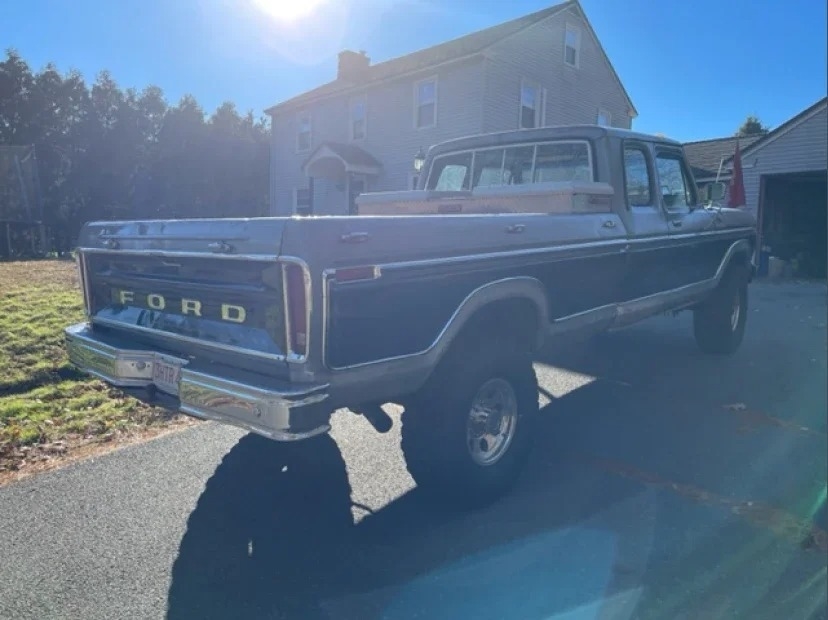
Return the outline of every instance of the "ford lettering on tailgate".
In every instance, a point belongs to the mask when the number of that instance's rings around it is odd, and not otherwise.
[[[224,261],[218,265],[216,258],[194,258],[178,259],[174,262],[157,257],[115,257],[108,255],[88,257],[88,275],[92,320],[100,323],[123,328],[135,327],[164,334],[194,339],[200,342],[278,356],[284,353],[284,305],[281,266],[271,261]]]
[[[166,296],[158,293],[144,292],[138,292],[131,290],[112,288],[112,294],[113,302],[117,304],[137,306],[152,310],[165,311],[202,318],[211,318],[234,323],[245,323],[247,318],[247,309],[242,305],[219,302],[206,303],[201,300],[182,296]]]

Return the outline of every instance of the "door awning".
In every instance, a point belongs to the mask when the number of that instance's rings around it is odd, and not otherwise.
[[[381,171],[381,164],[373,156],[363,149],[355,145],[331,142],[327,142],[318,146],[303,164],[302,169],[307,176],[330,176],[331,164],[338,161],[341,166],[336,166],[341,171],[347,173],[375,175]]]

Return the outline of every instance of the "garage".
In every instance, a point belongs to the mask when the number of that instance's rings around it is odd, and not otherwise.
[[[762,266],[770,269],[769,257],[773,256],[780,262],[773,265],[782,272],[778,275],[810,279],[825,279],[828,253],[826,234],[828,227],[826,200],[828,193],[828,174],[825,170],[796,173],[764,175],[760,176],[760,205],[762,244],[765,249],[763,259],[769,259]]]
[[[828,265],[828,217],[828,98],[824,98],[746,147],[742,152],[743,174],[747,207],[757,215],[760,236],[759,275],[777,278],[825,279]]]

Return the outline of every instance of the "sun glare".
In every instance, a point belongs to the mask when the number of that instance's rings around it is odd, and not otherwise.
[[[293,22],[308,16],[328,0],[253,0],[253,3],[261,10],[277,20],[284,22]]]

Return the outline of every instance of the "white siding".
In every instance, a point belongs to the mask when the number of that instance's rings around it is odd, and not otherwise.
[[[407,189],[415,155],[420,148],[427,150],[432,144],[456,137],[480,132],[482,127],[483,59],[478,57],[371,87],[359,94],[365,94],[367,137],[355,143],[377,159],[383,167],[379,176],[368,179],[367,190],[383,190]],[[273,118],[271,172],[272,213],[278,215],[291,214],[294,187],[307,187],[307,180],[300,167],[310,153],[295,153],[298,111],[276,112]],[[349,103],[358,93],[350,93],[312,104],[306,108],[312,113],[313,148],[326,141],[348,143],[350,139],[349,120]],[[437,76],[437,126],[417,130],[414,126],[414,84],[431,76]],[[314,183],[314,211],[323,214],[346,213],[348,200],[346,188],[337,189],[336,184],[317,178]]]
[[[365,95],[367,137],[356,143],[381,163],[383,171],[376,177],[367,179],[367,191],[404,189],[408,187],[415,152],[445,140],[482,132],[516,129],[518,125],[521,79],[533,81],[546,91],[544,125],[583,123],[595,123],[599,108],[610,112],[613,126],[629,128],[631,124],[629,101],[606,59],[577,10],[568,9],[499,42],[480,55],[395,80],[369,86],[359,92],[350,92],[307,106],[312,118],[314,148],[325,141],[346,142],[350,141],[349,104],[356,96]],[[308,186],[300,166],[309,153],[297,154],[295,150],[298,109],[275,112],[272,127],[271,190],[273,214],[286,214],[292,212],[294,188]],[[419,80],[437,76],[437,126],[418,130],[414,126],[414,86]],[[345,188],[317,179],[314,186],[314,208],[317,213],[346,213],[348,197]],[[577,69],[564,64],[564,37],[567,23],[580,29],[580,55]]]
[[[292,213],[295,187],[308,187],[308,180],[302,172],[301,166],[311,153],[321,142],[327,141],[348,142],[349,136],[347,98],[334,98],[317,103],[301,110],[311,112],[312,140],[311,152],[296,153],[296,139],[298,127],[299,109],[273,115],[272,123],[271,170],[271,210],[273,214],[285,215]],[[339,203],[347,204],[345,190],[337,191],[333,184],[326,185],[316,181],[314,189],[314,206],[317,212],[328,213]]]
[[[547,90],[545,125],[595,123],[599,108],[611,113],[611,124],[616,127],[631,128],[630,110],[626,95],[582,18],[570,8],[530,27],[518,34],[494,45],[489,51],[486,66],[486,86],[483,125],[484,131],[498,131],[518,128],[519,93],[521,78],[536,82]],[[581,30],[579,68],[568,67],[563,61],[565,29],[567,23]]]
[[[752,152],[749,149],[743,157],[743,174],[747,207],[757,214],[761,175],[824,170],[828,169],[828,109],[824,103],[813,115],[790,130]]]
[[[362,147],[380,161],[384,167],[382,173],[369,188],[382,191],[406,188],[415,155],[420,148],[427,150],[431,145],[449,139],[480,132],[482,123],[483,75],[483,60],[476,60],[445,67],[439,70],[426,71],[416,76],[384,85],[368,91],[368,135]],[[414,85],[422,79],[437,75],[437,126],[419,129],[414,129]]]

